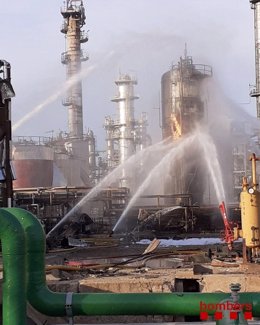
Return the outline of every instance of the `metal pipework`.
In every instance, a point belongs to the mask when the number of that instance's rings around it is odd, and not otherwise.
[[[10,213],[1,209],[0,220],[0,235],[2,247],[2,253],[4,269],[4,275],[2,287],[3,293],[3,324],[8,325],[13,325],[15,324],[26,325],[26,287],[25,264],[25,237],[23,229],[19,221]]]
[[[113,136],[115,128],[114,126],[114,122],[110,116],[106,116],[105,118],[105,122],[104,126],[106,131],[106,139],[107,149],[106,147],[107,155],[107,165],[108,171],[110,171],[114,168],[116,163],[115,160],[115,150],[114,145],[115,145]]]
[[[88,146],[89,159],[90,175],[92,183],[93,185],[96,180],[96,159],[96,143],[93,131],[92,130],[88,130],[87,134]]]
[[[256,85],[255,89],[252,90],[250,94],[251,97],[255,97],[256,99],[257,117],[260,118],[260,0],[250,0],[251,6],[251,7],[254,11],[254,24],[255,44],[255,67]]]
[[[256,161],[257,161],[260,159],[255,156],[254,152],[250,158],[251,163],[252,161],[252,185],[254,190],[257,190],[258,185],[257,181],[256,172]]]
[[[224,300],[220,302],[220,305],[230,305],[229,309],[223,310],[221,319],[216,321],[216,325],[248,325],[248,323],[245,319],[244,314],[245,307],[241,306],[239,302],[239,292],[242,286],[238,283],[233,284],[233,282],[230,286],[231,292],[231,296],[227,299]],[[232,312],[236,314],[236,319],[232,319],[232,321],[230,316]]]
[[[0,217],[4,212],[9,212],[20,222],[26,237],[26,250],[27,298],[31,305],[41,313],[51,316],[65,316],[69,313],[76,315],[188,315],[200,315],[200,302],[205,300],[208,304],[217,303],[231,296],[229,294],[221,293],[151,293],[135,294],[81,293],[55,293],[49,290],[46,285],[45,270],[45,236],[41,225],[37,218],[27,211],[19,208],[8,208],[6,209],[0,209]],[[259,293],[240,293],[240,302],[252,304],[252,309],[253,316],[260,317],[260,297]],[[66,303],[72,297],[71,304]],[[22,243],[15,243],[20,247]],[[19,266],[16,270],[20,272]],[[10,235],[10,242],[13,240]],[[14,268],[16,264],[11,265]]]

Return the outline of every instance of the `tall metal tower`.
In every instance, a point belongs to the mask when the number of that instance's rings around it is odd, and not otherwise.
[[[201,97],[201,92],[203,81],[212,76],[212,67],[202,64],[194,64],[191,56],[187,56],[186,48],[184,58],[181,57],[179,62],[168,71],[163,74],[161,83],[162,103],[162,131],[163,139],[170,137],[176,140],[192,133],[196,128],[197,124],[201,123],[205,115],[204,103]],[[201,156],[189,149],[185,155],[185,160],[179,158],[171,172],[171,176],[166,180],[165,193],[186,194],[191,193],[194,202],[202,203],[205,188],[200,184],[203,184],[204,171],[200,164]]]
[[[83,124],[82,101],[82,85],[80,77],[81,67],[81,61],[88,61],[88,55],[84,54],[80,44],[88,41],[88,36],[82,28],[85,24],[85,19],[86,19],[84,6],[82,0],[66,0],[64,8],[61,9],[61,13],[64,19],[63,24],[60,31],[65,34],[66,40],[66,51],[62,53],[61,62],[67,66],[66,78],[72,82],[71,86],[67,91],[67,96],[63,103],[63,105],[68,107],[68,126],[70,138],[76,138],[81,139],[83,136]]]
[[[201,86],[204,79],[212,76],[212,69],[210,66],[202,64],[194,64],[191,56],[187,56],[187,52],[186,49],[184,58],[181,57],[177,65],[173,65],[171,70],[163,74],[162,79],[162,131],[164,140],[171,135],[175,139],[177,139],[192,132],[198,123],[204,116],[204,104],[201,98]]]
[[[111,101],[118,103],[119,131],[120,135],[119,140],[120,162],[121,164],[127,159],[135,152],[134,141],[134,128],[135,124],[134,115],[134,106],[133,104],[134,100],[140,98],[134,95],[134,87],[137,83],[137,79],[133,79],[128,75],[121,75],[115,82],[118,87],[118,94]]]
[[[255,97],[256,99],[257,117],[260,118],[260,0],[250,0],[251,6],[251,7],[254,11],[254,21],[255,41],[255,67],[256,81],[256,85],[255,89],[252,90],[250,94],[251,97]]]
[[[134,101],[140,97],[134,94],[134,87],[137,83],[137,80],[128,74],[120,74],[119,78],[115,82],[118,88],[117,94],[113,97],[112,101],[117,103],[117,116],[115,121],[111,117],[107,116],[105,122],[105,126],[107,138],[107,162],[108,170],[110,171],[117,166],[124,163],[125,161],[137,151],[141,150],[150,143],[150,138],[147,134],[146,125],[147,127],[147,121],[146,114],[143,113],[139,120],[135,120]],[[131,187],[132,183],[128,174],[126,176],[126,171],[123,167],[120,182],[120,187]]]

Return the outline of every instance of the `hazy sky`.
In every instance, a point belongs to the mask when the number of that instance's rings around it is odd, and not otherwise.
[[[188,46],[188,54],[193,56],[194,63],[204,63],[213,66],[214,76],[224,93],[236,103],[249,103],[249,84],[255,84],[254,63],[254,48],[253,13],[248,0],[90,0],[84,2],[87,18],[85,30],[89,30],[89,42],[82,45],[91,58],[83,65],[87,75],[83,81],[84,127],[93,129],[97,139],[99,149],[104,148],[104,116],[109,115],[115,117],[116,105],[109,100],[116,94],[115,79],[120,72],[134,74],[139,81],[135,91],[141,98],[135,102],[136,117],[144,110],[148,113],[150,127],[149,132],[159,137],[158,115],[159,97],[161,75],[169,69],[172,63],[176,63],[184,50],[185,42]],[[13,0],[9,2],[2,0],[0,25],[1,35],[1,58],[10,62],[12,66],[12,80],[16,95],[12,105],[13,122],[17,121],[47,98],[60,91],[65,80],[65,68],[60,61],[61,52],[65,51],[65,39],[60,30],[62,19],[60,12],[62,1],[52,0],[37,1],[33,0]],[[49,136],[52,131],[67,130],[67,109],[61,105],[61,97],[59,97],[18,129],[14,135],[38,135]],[[241,105],[255,116],[255,103],[252,99],[250,104]]]

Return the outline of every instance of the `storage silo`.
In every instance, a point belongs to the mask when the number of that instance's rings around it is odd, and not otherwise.
[[[48,138],[40,137],[19,137],[14,139],[12,150],[12,156],[14,168],[16,176],[16,180],[14,180],[13,185],[14,189],[23,188],[52,187],[53,179],[53,168],[54,150],[50,147],[45,144],[50,140]]]

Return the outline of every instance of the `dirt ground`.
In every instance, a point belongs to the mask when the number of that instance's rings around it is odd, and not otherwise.
[[[192,247],[178,248],[174,247],[158,248],[147,254],[143,254],[147,246],[143,245],[128,245],[102,241],[97,245],[93,245],[86,248],[75,248],[64,250],[57,250],[49,252],[46,256],[46,277],[49,288],[56,292],[97,293],[145,293],[186,291],[209,292],[230,292],[230,283],[241,283],[241,292],[260,291],[260,277],[255,276],[260,273],[260,265],[243,265],[242,260],[236,257],[227,259],[208,258],[209,247]],[[74,323],[114,323],[171,322],[175,320],[172,316],[162,316],[144,315],[142,316],[107,316],[75,317]],[[42,315],[30,308],[29,312],[30,316],[36,323],[55,324],[68,322],[67,318],[53,318]],[[217,247],[211,247],[213,251]]]

